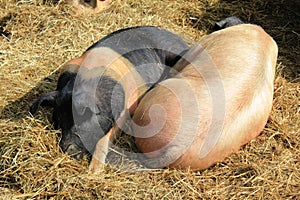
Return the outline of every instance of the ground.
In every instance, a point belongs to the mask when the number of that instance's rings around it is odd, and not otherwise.
[[[0,0],[0,108],[1,112],[0,129],[0,198],[5,199],[172,199],[300,199],[300,58],[299,54],[300,46],[300,2],[296,0],[285,0],[209,1],[183,0],[179,1],[167,0],[161,1],[147,0],[143,1],[123,0],[116,0],[109,9],[97,15],[83,16],[74,16],[71,9],[60,1],[53,2],[38,0]],[[138,25],[153,25],[163,27],[180,35],[190,44],[210,33],[214,22],[231,15],[236,15],[249,22],[260,25],[272,36],[279,46],[279,53],[276,71],[275,89],[273,109],[268,122],[261,135],[241,148],[241,150],[206,170],[195,172],[188,170],[158,170],[139,173],[130,173],[108,167],[98,176],[88,174],[88,160],[76,161],[61,152],[57,143],[60,132],[53,129],[50,119],[51,111],[43,108],[33,119],[28,113],[28,104],[34,100],[41,94],[54,90],[60,67],[67,61],[78,56],[94,42],[115,30]]]

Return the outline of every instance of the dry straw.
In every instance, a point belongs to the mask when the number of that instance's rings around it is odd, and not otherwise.
[[[65,6],[62,1],[22,0],[0,0],[0,106],[1,110],[0,129],[0,198],[9,199],[169,199],[300,199],[300,66],[299,52],[300,48],[299,5],[298,0],[236,1],[163,0],[159,1],[149,0],[142,1],[122,0],[114,1],[111,7],[102,13],[95,15],[74,17],[69,7]],[[32,119],[28,114],[28,103],[33,101],[39,95],[54,89],[60,67],[67,61],[79,55],[94,42],[113,31],[127,27],[139,25],[155,25],[171,30],[182,36],[189,43],[202,37],[210,32],[213,23],[230,15],[236,15],[247,21],[261,25],[279,44],[279,55],[275,85],[274,105],[268,124],[260,136],[246,145],[241,150],[206,170],[195,172],[187,170],[167,170],[147,171],[140,173],[126,173],[121,170],[108,168],[99,176],[92,176],[87,173],[88,160],[76,161],[61,152],[57,143],[60,132],[54,130],[49,119],[52,112],[44,108]],[[137,164],[125,161],[127,169]],[[131,144],[124,139],[125,147],[132,148]]]

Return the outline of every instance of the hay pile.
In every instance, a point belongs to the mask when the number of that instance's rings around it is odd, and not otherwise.
[[[300,25],[299,1],[295,0],[286,1],[282,0],[223,1],[189,0],[174,1],[170,0],[152,1],[116,0],[109,9],[98,15],[81,17],[73,17],[69,8],[62,5],[61,1],[52,2],[39,0],[0,0],[0,107],[1,111],[0,128],[0,198],[5,199],[97,199],[101,198],[122,199],[287,199],[300,199],[300,56]],[[57,142],[59,131],[55,131],[48,120],[51,114],[50,110],[44,109],[33,119],[28,114],[28,103],[33,101],[40,94],[54,90],[59,70],[63,63],[79,55],[94,42],[111,32],[121,28],[139,25],[155,25],[174,31],[183,37],[189,43],[200,38],[209,33],[214,22],[230,15],[236,15],[245,20],[261,25],[277,41],[279,48],[279,56],[273,109],[268,124],[260,136],[246,145],[238,152],[208,169],[198,172],[171,170],[152,171],[140,173],[129,173],[108,168],[98,176],[87,175],[88,160],[78,161],[71,159],[60,151]]]

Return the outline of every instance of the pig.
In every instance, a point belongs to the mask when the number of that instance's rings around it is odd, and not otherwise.
[[[278,51],[277,43],[260,26],[241,23],[212,33],[200,40],[198,44],[185,53],[182,59],[178,61],[174,67],[174,76],[159,83],[143,96],[134,112],[131,123],[133,133],[137,147],[143,154],[143,162],[150,168],[168,168],[200,170],[205,169],[222,160],[259,135],[266,124],[271,111],[273,95],[273,84]]]
[[[134,110],[137,105],[137,101],[149,89],[159,82],[167,78],[171,67],[180,59],[183,54],[189,50],[188,45],[176,35],[162,28],[150,26],[140,26],[119,30],[110,34],[97,42],[87,49],[80,57],[67,62],[58,80],[57,87],[55,91],[43,95],[30,106],[30,113],[35,114],[40,106],[48,106],[53,108],[52,120],[55,128],[62,130],[62,136],[59,145],[63,151],[71,155],[76,159],[80,159],[85,155],[92,155],[95,149],[96,143],[109,132],[121,115],[130,115]]]

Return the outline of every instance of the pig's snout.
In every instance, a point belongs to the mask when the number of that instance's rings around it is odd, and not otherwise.
[[[78,160],[82,159],[84,155],[88,155],[88,151],[87,150],[82,143],[80,139],[76,134],[69,131],[63,131],[61,141],[60,139],[59,145],[61,149],[63,152],[68,154],[73,158],[77,159]]]

